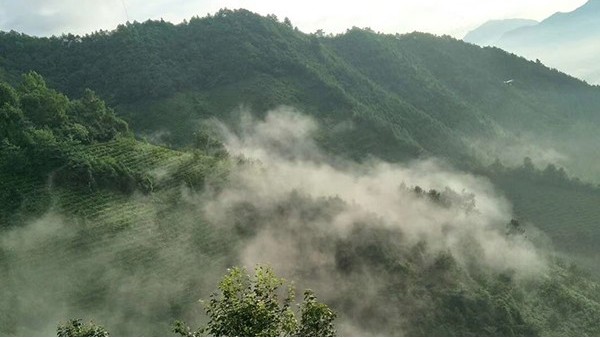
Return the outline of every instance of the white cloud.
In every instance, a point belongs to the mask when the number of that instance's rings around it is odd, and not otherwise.
[[[586,0],[547,0],[542,2],[535,0],[455,0],[451,1],[433,0],[415,0],[393,1],[389,0],[349,1],[334,0],[330,1],[314,0],[292,1],[268,0],[256,1],[244,0],[88,0],[84,2],[76,0],[23,0],[19,1],[7,0],[0,0],[0,29],[21,31],[28,34],[46,36],[68,32],[83,34],[102,29],[112,29],[127,19],[141,21],[160,18],[177,23],[194,15],[203,16],[225,7],[232,9],[245,8],[264,15],[274,14],[281,18],[289,17],[295,25],[305,32],[312,32],[319,29],[334,33],[342,32],[351,26],[370,27],[375,30],[389,33],[417,31],[422,31],[440,34],[449,34],[460,38],[469,30],[488,20],[518,17],[540,20],[558,11],[570,11],[582,5]]]

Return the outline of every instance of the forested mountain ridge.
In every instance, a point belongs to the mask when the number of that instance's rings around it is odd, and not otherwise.
[[[281,23],[274,16],[262,17],[244,10],[222,10],[213,16],[196,18],[178,25],[157,21],[124,25],[111,32],[104,31],[81,37],[71,35],[49,38],[34,38],[15,33],[3,33],[1,37],[0,64],[10,79],[30,70],[38,71],[54,86],[70,95],[78,95],[82,88],[89,87],[101,95],[140,132],[150,135],[161,135],[164,142],[179,145],[190,144],[196,121],[209,117],[225,118],[230,111],[241,105],[257,112],[283,104],[291,105],[319,118],[329,129],[322,142],[336,151],[359,157],[366,153],[392,160],[431,154],[452,159],[477,157],[469,147],[470,141],[498,137],[513,141],[518,149],[535,138],[544,140],[543,145],[567,154],[572,163],[559,163],[580,176],[592,177],[591,173],[581,169],[581,157],[590,157],[590,150],[580,155],[571,144],[554,139],[558,131],[566,137],[594,134],[579,125],[598,125],[599,89],[535,63],[518,58],[497,49],[476,47],[450,38],[416,33],[398,36],[377,34],[368,30],[354,29],[334,37],[300,33],[288,21]],[[537,160],[536,153],[523,153],[517,164],[527,155]]]

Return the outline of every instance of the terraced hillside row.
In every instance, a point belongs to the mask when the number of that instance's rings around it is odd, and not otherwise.
[[[147,177],[151,182],[151,193],[146,195],[139,192],[140,198],[153,199],[178,193],[182,185],[195,186],[202,189],[205,179],[219,179],[215,175],[226,175],[226,163],[200,153],[181,152],[126,138],[103,143],[88,145],[81,145],[72,151],[79,153],[83,152],[98,160],[117,163],[128,168],[132,173]],[[3,200],[10,205],[4,204],[0,228],[11,224],[10,218],[31,212],[38,215],[49,210],[56,212],[82,216],[94,221],[96,217],[112,217],[110,214],[128,216],[131,212],[120,212],[130,209],[139,209],[131,199],[131,195],[109,189],[95,189],[54,183],[52,172],[47,178],[38,178],[27,175],[2,172],[0,176],[0,185],[4,193]],[[143,208],[135,211],[136,215],[144,212]],[[21,205],[16,205],[20,201]]]

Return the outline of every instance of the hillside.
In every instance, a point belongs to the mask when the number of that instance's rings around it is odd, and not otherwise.
[[[599,70],[597,65],[600,57],[600,49],[597,45],[600,41],[600,3],[596,0],[591,0],[582,6],[571,12],[565,13],[557,13],[534,25],[529,25],[506,30],[498,37],[491,41],[487,39],[485,33],[491,23],[486,23],[465,36],[466,41],[484,46],[489,45],[498,47],[525,57],[532,60],[539,59],[546,64],[595,84],[600,84]]]
[[[597,230],[600,219],[596,206],[600,203],[600,189],[584,184],[576,179],[572,180],[567,177],[562,169],[549,165],[543,170],[536,169],[531,162],[526,161],[522,166],[515,168],[508,168],[497,162],[484,169],[473,169],[480,174],[489,177],[494,184],[513,204],[515,217],[524,223],[539,229],[552,240],[548,245],[565,257],[576,260],[579,264],[597,275],[600,273],[598,265],[598,251],[596,247],[600,234]]]
[[[598,153],[600,114],[600,89],[534,62],[530,62],[495,48],[481,48],[447,37],[436,37],[428,34],[386,35],[355,28],[337,36],[307,35],[272,16],[262,17],[244,10],[224,10],[205,18],[194,18],[180,25],[157,21],[129,24],[111,32],[100,32],[83,37],[36,38],[8,32],[0,36],[3,46],[1,64],[10,78],[17,78],[17,74],[33,69],[44,75],[50,83],[76,97],[87,85],[114,105],[116,114],[129,121],[136,133],[153,143],[179,148],[198,143],[197,131],[205,129],[205,120],[215,118],[231,124],[239,112],[249,110],[258,116],[277,106],[288,105],[316,118],[320,125],[319,145],[332,154],[361,161],[374,157],[393,162],[435,156],[466,170],[488,165],[499,159],[505,166],[518,167],[528,156],[541,171],[549,165],[565,168],[566,174],[597,185],[600,181],[600,157]],[[561,230],[550,234],[554,241],[562,244]],[[573,235],[585,241],[589,234],[574,230]],[[555,210],[554,206],[542,204],[538,210]],[[556,197],[552,205],[560,205],[563,199]],[[544,184],[539,184],[539,191],[544,191]],[[590,224],[599,224],[594,217]]]
[[[597,277],[571,263],[574,257],[593,270],[595,263],[581,259],[596,254],[593,245],[598,236],[596,146],[600,101],[599,88],[494,48],[481,48],[450,38],[418,33],[396,36],[355,28],[337,36],[307,35],[272,16],[262,17],[244,10],[223,10],[212,16],[175,25],[164,22],[135,23],[83,37],[34,38],[13,32],[0,34],[0,75],[10,83],[0,83],[0,268],[0,335],[53,335],[58,321],[74,318],[95,319],[116,335],[168,335],[173,320],[197,321],[202,312],[197,299],[207,299],[220,276],[232,265],[270,264],[284,278],[296,281],[299,288],[311,288],[338,313],[339,335],[513,336],[529,335],[600,335],[600,286]],[[575,172],[594,185],[570,178]]]
[[[80,95],[82,88],[89,87],[106,99],[139,133],[164,143],[178,146],[189,144],[198,121],[211,117],[226,119],[229,113],[241,105],[257,113],[282,104],[290,105],[319,118],[329,131],[322,139],[325,146],[357,158],[369,153],[384,159],[395,160],[431,155],[461,160],[485,156],[492,144],[484,144],[484,151],[473,151],[467,146],[477,140],[510,140],[515,151],[522,155],[512,163],[519,164],[524,157],[555,162],[581,178],[598,179],[587,164],[594,150],[580,151],[579,143],[566,142],[580,137],[594,142],[597,138],[599,90],[541,65],[518,58],[496,49],[483,49],[448,38],[415,33],[402,36],[380,35],[366,30],[354,29],[336,37],[321,37],[302,33],[273,17],[264,18],[244,10],[232,11],[224,10],[210,17],[196,18],[179,25],[156,21],[129,24],[111,32],[100,32],[83,37],[65,35],[53,38],[36,38],[5,32],[0,38],[2,45],[0,65],[11,78],[31,70],[39,72],[54,86],[70,95]],[[548,160],[537,155],[550,148],[561,155]],[[503,84],[513,78],[512,86]],[[490,164],[495,158],[484,158]]]
[[[217,184],[225,179],[229,166],[224,160],[199,151],[179,152],[133,139],[126,124],[91,91],[86,91],[82,99],[72,100],[48,87],[37,73],[25,75],[17,90],[0,82],[0,138],[0,264],[4,272],[0,278],[0,335],[53,335],[58,321],[83,314],[101,318],[113,326],[114,332],[131,335],[167,334],[169,315],[178,316],[190,307],[187,297],[204,290],[203,281],[212,281],[211,276],[200,280],[192,275],[197,263],[203,273],[208,273],[216,263],[233,261],[224,244],[232,235],[194,220],[194,211],[181,195],[182,189],[199,189],[209,182]],[[180,279],[182,284],[176,289],[163,290],[155,283],[172,283],[171,278]],[[171,248],[176,243],[190,248],[186,254],[178,254]],[[162,302],[167,300],[179,302],[177,309],[170,308]],[[140,300],[150,292],[154,298],[145,302]],[[162,323],[153,322],[159,316]]]
[[[248,259],[248,253],[272,231],[280,238],[262,259],[277,266],[303,285],[313,285],[339,313],[341,334],[477,335],[598,334],[596,316],[600,311],[598,285],[581,271],[554,260],[546,272],[525,271],[520,267],[495,268],[471,253],[451,247],[438,252],[434,238],[411,241],[403,224],[384,225],[394,219],[365,214],[347,224],[349,233],[318,227],[336,222],[369,205],[347,200],[343,190],[312,196],[294,185],[311,186],[318,175],[297,176],[293,181],[282,182],[279,169],[264,158],[261,164],[237,160],[217,151],[213,157],[201,151],[177,151],[140,142],[127,135],[126,128],[89,90],[81,100],[70,100],[46,86],[39,74],[28,74],[17,91],[2,83],[3,113],[13,111],[12,120],[27,127],[19,130],[29,136],[44,132],[46,137],[27,144],[10,124],[1,125],[4,140],[1,184],[3,216],[0,231],[0,264],[5,272],[0,278],[0,334],[7,335],[52,334],[59,319],[87,316],[100,320],[118,335],[146,335],[167,334],[172,319],[198,317],[196,299],[207,296],[223,269]],[[448,215],[456,213],[485,222],[470,206],[460,206],[461,196],[447,189],[439,195],[401,187],[397,192],[402,205]],[[122,131],[105,137],[77,140],[69,133],[82,105],[90,108],[81,130],[93,131],[103,116]],[[502,227],[484,231],[515,250],[532,250],[516,235],[504,235]],[[479,235],[459,232],[471,226],[456,219],[458,228],[443,232],[465,237],[463,247],[478,250]],[[40,126],[32,106],[49,114],[64,112],[62,124]],[[280,245],[299,249],[289,251],[287,260],[277,263],[267,256]],[[16,157],[29,164],[31,171],[15,170]],[[283,188],[282,193],[252,188],[256,184]],[[348,174],[340,168],[330,174],[332,183]],[[295,160],[276,157],[278,164],[304,166]],[[323,265],[323,259],[304,258],[307,250],[334,264]],[[44,167],[30,165],[50,155],[56,162],[43,161]],[[363,279],[373,277],[379,281],[365,289]],[[283,148],[272,148],[271,157],[285,150],[285,139],[281,139]],[[369,190],[390,186],[388,181],[368,186]],[[252,133],[264,133],[267,125],[259,125]],[[264,124],[286,116],[269,115]],[[554,326],[557,317],[570,325]],[[362,177],[378,178],[376,171]],[[51,147],[52,135],[60,147]],[[39,104],[29,105],[33,94]],[[64,106],[54,104],[59,97]],[[307,121],[300,119],[296,128]],[[320,274],[308,273],[319,268]]]

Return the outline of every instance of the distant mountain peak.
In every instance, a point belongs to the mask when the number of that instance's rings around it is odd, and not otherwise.
[[[584,4],[569,12],[557,12],[536,24],[520,25],[518,19],[503,21],[509,23],[495,27],[495,21],[490,21],[465,35],[464,41],[477,44],[481,46],[495,46],[525,57],[532,60],[539,59],[546,65],[559,69],[596,84],[600,83],[600,0],[589,0]]]
[[[589,1],[582,6],[575,10],[581,10],[596,13],[594,14],[599,14],[600,12],[600,0],[587,0]]]
[[[532,26],[538,24],[538,21],[527,19],[504,19],[502,20],[490,20],[468,33],[463,40],[467,42],[483,45],[494,45],[505,33],[519,28]]]
[[[569,12],[558,12],[552,15],[541,22],[541,24],[553,23],[558,20],[558,21],[565,20],[576,20],[582,17],[589,17],[594,18],[600,15],[600,0],[589,0],[585,4]]]

